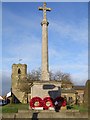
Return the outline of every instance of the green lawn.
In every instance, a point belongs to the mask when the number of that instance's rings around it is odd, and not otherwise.
[[[88,112],[88,108],[82,105],[78,106],[79,105],[74,105],[72,109],[79,110],[81,112]]]
[[[20,110],[28,110],[29,108],[29,104],[23,104],[19,103],[21,104],[10,104],[3,106],[2,107],[2,113],[17,113],[19,109]],[[77,110],[79,110],[81,112],[88,112],[88,110],[85,106],[81,105],[83,106],[73,105],[74,106],[70,109],[74,110],[72,109]]]
[[[9,105],[2,106],[2,113],[17,113],[19,109],[20,110],[28,110],[29,108],[29,104],[7,104]]]
[[[2,111],[2,107],[0,105],[0,114]]]

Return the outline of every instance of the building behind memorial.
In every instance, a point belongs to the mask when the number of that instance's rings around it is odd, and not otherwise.
[[[14,97],[14,103],[21,102],[21,103],[25,103],[29,102],[31,98],[31,93],[30,88],[28,94],[27,96],[26,92],[19,89],[19,83],[21,86],[23,82],[22,81],[27,81],[27,65],[25,64],[13,64],[12,67],[12,93]],[[57,81],[62,85],[60,86],[61,90],[61,95],[62,97],[66,97],[67,99],[67,101],[73,101],[75,103],[78,101],[79,104],[82,104],[84,101],[84,92],[85,86],[76,86],[70,81],[62,82],[64,81]],[[33,81],[33,83],[35,82],[37,81]],[[56,82],[54,81],[53,81],[54,83]],[[42,80],[41,83],[43,82]],[[20,83],[21,82],[21,85]],[[28,98],[28,101],[27,100]]]

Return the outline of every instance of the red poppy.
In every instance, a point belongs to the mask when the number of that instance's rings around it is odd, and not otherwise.
[[[46,110],[50,109],[48,108],[50,107],[54,107],[53,103],[53,99],[50,97],[45,97],[43,100],[43,108]]]
[[[32,108],[39,107],[43,107],[43,100],[39,97],[33,97],[30,101],[30,107]]]

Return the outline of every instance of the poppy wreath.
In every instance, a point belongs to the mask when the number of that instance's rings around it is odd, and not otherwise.
[[[39,107],[43,107],[43,100],[39,97],[33,97],[30,101],[30,107],[32,108]]]
[[[54,107],[53,103],[53,99],[50,97],[45,97],[43,100],[43,108],[46,110],[50,109],[48,108],[50,107]]]
[[[57,96],[54,100],[54,106],[59,107],[63,106],[64,104],[65,106],[64,102],[64,98],[60,96],[58,98]]]
[[[63,107],[67,106],[66,105],[66,101],[64,100],[62,104]]]

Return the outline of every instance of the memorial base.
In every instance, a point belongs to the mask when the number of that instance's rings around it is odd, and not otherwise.
[[[44,99],[46,97],[50,97],[54,99],[58,96],[61,96],[61,82],[59,81],[35,81],[34,83],[33,81],[33,86],[31,88],[31,99],[34,97],[41,97],[39,98]]]

